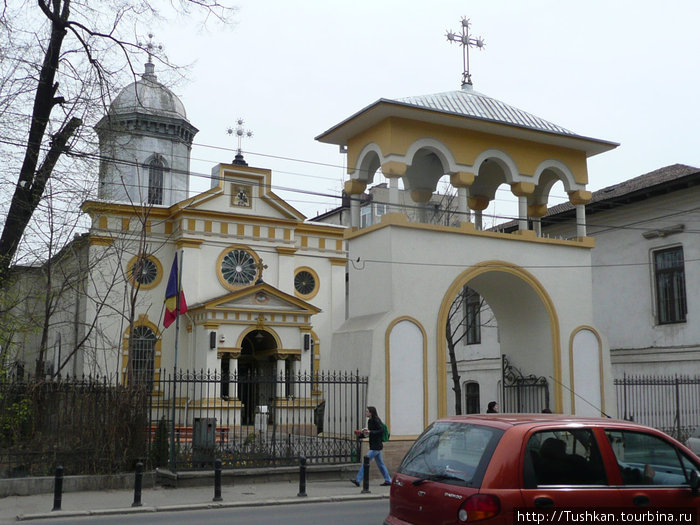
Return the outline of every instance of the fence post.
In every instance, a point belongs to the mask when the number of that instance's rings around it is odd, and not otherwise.
[[[308,461],[303,456],[299,458],[299,491],[297,495],[299,497],[307,497],[306,488],[306,462]]]
[[[138,507],[142,506],[141,497],[142,492],[142,488],[143,470],[144,466],[142,462],[137,462],[136,466],[134,488],[134,499],[131,507]]]
[[[214,492],[214,497],[212,501],[217,502],[222,501],[221,491],[222,471],[222,461],[218,457],[215,461]]]
[[[365,455],[363,459],[363,487],[361,493],[370,493],[369,486],[369,472],[370,460],[369,456]]]
[[[676,439],[679,440],[684,439],[682,438],[681,429],[680,402],[679,381],[677,373],[674,378],[675,380],[675,392],[676,424],[677,432]]]
[[[62,498],[63,474],[64,469],[61,465],[56,468],[54,488],[54,502],[53,506],[52,511],[61,511]]]

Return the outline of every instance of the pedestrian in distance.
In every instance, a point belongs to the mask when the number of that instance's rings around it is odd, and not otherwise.
[[[374,459],[379,469],[385,480],[381,486],[391,486],[391,478],[382,458],[383,440],[383,425],[381,420],[378,415],[376,408],[372,406],[366,407],[367,426],[361,430],[362,437],[369,437],[369,449],[367,456],[370,460]],[[350,479],[354,485],[359,487],[363,479],[364,472],[364,468],[361,466],[355,479]]]
[[[499,411],[499,406],[497,402],[496,401],[492,401],[488,403],[487,409],[487,413],[498,413]]]

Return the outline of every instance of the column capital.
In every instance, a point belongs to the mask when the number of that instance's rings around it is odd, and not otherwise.
[[[547,204],[533,204],[528,206],[528,216],[535,218],[539,218],[545,216],[547,212]]]
[[[588,191],[584,190],[578,190],[568,193],[569,200],[572,205],[583,205],[587,204],[591,201],[592,197],[592,193]]]
[[[535,188],[535,184],[531,182],[518,182],[511,185],[511,191],[514,195],[519,197],[531,195],[534,193]]]
[[[429,201],[433,194],[432,190],[428,189],[412,189],[410,192],[411,197],[414,202],[421,203],[426,203]]]
[[[407,164],[397,161],[388,161],[381,165],[381,169],[383,174],[386,178],[396,178],[404,176],[406,172],[407,168]]]
[[[346,193],[350,195],[361,194],[366,190],[367,182],[356,179],[351,179],[346,181],[344,185],[344,189]]]
[[[475,179],[475,175],[472,173],[462,171],[458,172],[450,173],[450,179],[451,185],[457,188],[466,188],[472,185]]]
[[[488,207],[490,201],[488,197],[482,196],[469,196],[468,199],[468,205],[470,209],[477,211],[482,211]]]

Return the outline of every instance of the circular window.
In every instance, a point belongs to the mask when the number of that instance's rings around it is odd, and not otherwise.
[[[220,276],[227,287],[235,287],[248,285],[256,281],[258,273],[258,261],[252,253],[242,248],[234,248],[224,252],[220,258],[219,266]]]
[[[146,289],[155,287],[160,281],[162,273],[160,263],[153,257],[149,255],[141,255],[133,258],[128,265],[128,274],[132,283]]]
[[[318,285],[318,278],[315,272],[309,268],[301,268],[295,273],[294,284],[296,295],[307,299],[312,297],[316,294]]]

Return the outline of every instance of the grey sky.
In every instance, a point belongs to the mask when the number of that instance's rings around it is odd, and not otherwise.
[[[591,191],[676,162],[700,166],[700,151],[697,128],[700,117],[698,53],[700,2],[688,0],[651,1],[591,0],[580,2],[565,0],[491,0],[419,2],[411,0],[331,1],[240,0],[236,28],[199,33],[186,27],[155,29],[170,58],[179,63],[195,62],[188,83],[175,89],[186,105],[191,122],[200,129],[193,152],[193,171],[207,174],[214,163],[231,161],[235,153],[210,147],[236,148],[234,140],[226,135],[226,128],[242,116],[255,135],[242,145],[250,165],[272,169],[275,189],[309,217],[338,205],[336,199],[283,191],[284,187],[340,195],[343,158],[334,146],[317,143],[313,137],[381,97],[392,98],[460,89],[461,50],[445,38],[446,29],[459,30],[462,15],[471,18],[473,35],[485,38],[486,50],[471,52],[474,89],[584,135],[622,143],[618,149],[588,160]],[[196,178],[192,188],[203,189],[209,185],[204,178]],[[260,156],[253,153],[298,159],[302,162]],[[498,196],[507,199],[509,192],[501,191]]]

